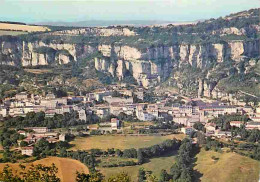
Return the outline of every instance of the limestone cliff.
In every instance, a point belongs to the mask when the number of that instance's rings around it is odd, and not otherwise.
[[[192,44],[180,44],[155,46],[144,49],[140,49],[136,47],[132,47],[127,45],[113,45],[101,44],[96,46],[83,44],[71,44],[51,43],[47,44],[40,41],[33,42],[17,41],[0,41],[1,49],[0,48],[1,62],[3,64],[18,66],[31,66],[57,64],[67,64],[73,61],[77,61],[94,53],[99,51],[103,56],[103,58],[95,58],[95,68],[99,71],[110,73],[111,75],[120,79],[124,78],[127,73],[130,73],[136,80],[139,83],[146,87],[160,83],[169,77],[174,67],[178,67],[182,64],[187,64],[197,68],[204,69],[215,63],[220,63],[227,59],[231,59],[238,62],[247,57],[254,57],[259,56],[259,41],[254,40],[252,41],[233,41],[224,43]]]

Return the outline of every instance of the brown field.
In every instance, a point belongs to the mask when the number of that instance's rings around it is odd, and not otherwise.
[[[48,166],[49,166],[53,163],[55,164],[58,169],[58,173],[57,175],[61,180],[63,182],[71,182],[75,181],[76,177],[76,171],[88,173],[89,172],[87,167],[82,163],[76,160],[65,158],[53,157],[50,157],[43,159],[33,162],[34,165],[38,164],[42,164]],[[6,164],[7,164],[14,170],[20,170],[19,165],[19,163],[2,163],[1,162],[0,167],[1,172]],[[32,163],[25,163],[26,166],[30,165]]]
[[[175,138],[180,139],[182,139],[186,136],[183,134],[172,134],[174,135],[160,136],[134,136],[126,135],[127,136],[120,135],[104,135],[98,136],[82,137],[78,137],[73,141],[69,143],[75,146],[70,149],[73,150],[89,150],[94,148],[96,149],[100,149],[105,150],[109,148],[122,149],[135,148],[139,148],[148,147],[157,144],[161,143],[167,139],[171,139]]]
[[[200,153],[197,156],[197,160],[194,169],[200,172],[203,176],[197,176],[198,181],[207,182],[257,182],[259,179],[260,163],[257,161],[247,157],[231,152],[227,153],[227,152],[220,153],[212,151],[206,151],[202,149]],[[218,160],[212,160],[212,156],[219,158]]]
[[[42,26],[38,26],[24,25],[14,24],[4,23],[0,23],[0,30],[12,30],[16,31],[31,32],[41,32],[50,31],[50,29],[46,27]]]

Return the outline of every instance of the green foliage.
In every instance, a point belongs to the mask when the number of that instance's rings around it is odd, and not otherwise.
[[[24,141],[21,141],[20,145],[21,147],[25,147],[28,146],[28,142]]]
[[[133,148],[129,149],[125,149],[123,152],[123,153],[122,157],[127,158],[137,158],[137,150]]]
[[[87,121],[79,120],[78,117],[78,113],[74,111],[69,113],[64,113],[63,115],[59,114],[55,114],[54,117],[46,117],[44,112],[37,112],[39,113],[31,112],[27,113],[25,117],[20,117],[20,116],[12,118],[8,118],[4,120],[4,126],[7,127],[14,127],[18,128],[31,127],[38,127],[57,128],[66,127],[80,125],[89,123],[95,123],[99,121],[99,117],[98,119],[96,115],[87,115],[90,117],[87,117]]]
[[[146,178],[145,176],[145,172],[144,168],[139,168],[138,173],[138,182],[144,182]]]
[[[171,167],[171,171],[172,179],[178,181],[191,182],[192,180],[192,149],[193,149],[191,141],[188,139],[186,138],[183,140],[178,152],[178,156],[176,160],[176,163]],[[165,173],[164,177],[166,175]]]
[[[89,174],[81,173],[77,171],[76,174],[77,175],[76,178],[76,182],[101,182],[103,179],[103,177],[101,173],[97,172],[91,173]]]
[[[145,160],[141,149],[138,149],[137,154],[138,163],[141,164],[142,164],[146,161],[143,160]]]
[[[33,156],[38,156],[45,157],[49,154],[50,150],[50,146],[49,142],[45,139],[41,139],[34,145],[33,152]]]
[[[197,122],[193,125],[193,129],[194,128],[200,131],[204,131],[204,126],[201,122]]]
[[[12,146],[17,145],[17,140],[19,139],[20,135],[21,134],[18,134],[15,130],[11,130],[6,128],[2,128],[0,131],[0,140],[1,144],[4,148],[8,148]]]
[[[126,173],[122,172],[118,174],[110,177],[108,178],[108,182],[131,182],[131,177]]]

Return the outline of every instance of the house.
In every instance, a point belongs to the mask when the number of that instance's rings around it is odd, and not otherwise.
[[[219,138],[226,137],[231,137],[231,132],[230,131],[226,131],[216,130],[215,135],[215,136]]]
[[[145,111],[141,111],[143,110],[139,111],[137,109],[136,115],[139,120],[146,121],[151,121],[156,117],[154,115],[149,113]]]
[[[28,130],[32,130],[37,133],[45,133],[50,131],[51,130],[46,127],[29,127],[24,129]]]
[[[110,104],[110,113],[116,116],[117,116],[122,112],[124,112],[123,107],[126,105],[123,103],[118,103],[114,102]]]
[[[192,127],[183,127],[182,129],[181,127],[181,132],[187,135],[192,134],[190,133],[194,130],[193,129]]]
[[[25,147],[21,148],[22,155],[32,156],[33,152],[33,147],[32,146],[30,147]]]
[[[256,129],[260,130],[260,122],[247,122],[246,127],[246,129]]]
[[[116,130],[119,129],[120,125],[120,121],[116,118],[111,118],[111,126],[112,130]]]
[[[57,143],[59,140],[56,138],[52,137],[48,137],[46,140],[49,142],[47,143]]]
[[[23,130],[19,130],[17,133],[21,135],[27,136],[27,132]]]
[[[230,126],[239,127],[243,124],[243,121],[230,121]]]
[[[60,134],[59,137],[59,141],[66,141],[66,134]]]
[[[93,93],[89,93],[87,94],[86,95],[86,96],[84,100],[84,101],[88,102],[86,101],[94,101],[95,99],[95,94]]]
[[[45,98],[48,100],[51,100],[56,98],[56,96],[52,93],[48,93]]]
[[[110,104],[113,103],[119,103],[132,104],[133,102],[133,97],[125,98],[117,97],[107,96],[103,98],[104,100]]]
[[[98,117],[103,118],[109,115],[110,114],[110,110],[109,107],[103,106],[104,107],[99,107],[95,108],[95,113]]]
[[[136,91],[135,93],[134,91],[134,96],[135,94],[137,98],[141,100],[145,99],[144,98],[144,92],[142,91]]]
[[[0,108],[0,115],[2,115],[2,117],[6,117],[8,112],[7,113],[7,108]]]
[[[95,97],[96,102],[97,101],[101,101],[104,100],[104,97],[109,96],[113,93],[109,91],[102,91],[100,92],[96,92],[94,93]]]
[[[28,99],[28,94],[26,92],[23,92],[16,94],[15,97],[16,100],[24,100]]]
[[[216,130],[216,124],[214,123],[208,123],[205,125],[206,133],[209,134],[214,134]]]
[[[78,111],[79,115],[79,119],[82,120],[86,121],[86,111],[83,109],[82,109]]]

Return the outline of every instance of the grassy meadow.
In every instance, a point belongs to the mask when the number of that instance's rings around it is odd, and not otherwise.
[[[260,165],[259,161],[254,160],[250,158],[231,152],[227,153],[227,152],[220,153],[212,151],[205,151],[203,148],[197,156],[197,160],[195,164],[194,170],[196,170],[202,174],[202,176],[197,176],[198,181],[207,182],[257,182],[259,179]],[[213,160],[211,156],[215,156],[219,160]]]
[[[143,167],[146,171],[152,171],[154,175],[158,178],[162,169],[166,169],[169,173],[171,167],[173,164],[175,160],[175,157],[177,153],[176,151],[172,153],[170,153],[168,154],[158,158],[153,158],[148,161],[150,162],[141,165],[133,166],[120,167],[106,168],[98,168],[102,174],[104,174],[106,178],[108,178],[113,175],[120,172],[125,172],[129,174],[129,176],[131,176],[132,181],[136,182],[138,177],[138,172],[139,168]]]
[[[73,145],[74,146],[70,149],[73,150],[89,150],[94,148],[96,149],[100,149],[105,150],[109,148],[122,149],[120,150],[131,148],[139,148],[148,147],[157,144],[161,143],[167,139],[174,139],[172,138],[182,139],[186,136],[182,134],[172,134],[174,135],[160,136],[134,136],[126,135],[128,136],[114,135],[105,135],[97,136],[81,137],[77,137],[71,142],[69,143]]]

